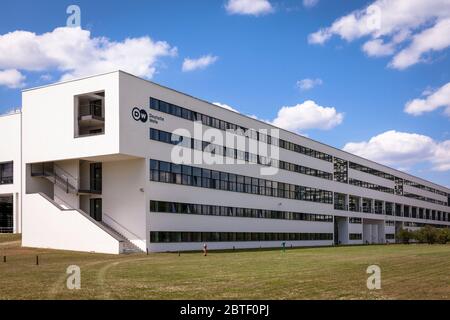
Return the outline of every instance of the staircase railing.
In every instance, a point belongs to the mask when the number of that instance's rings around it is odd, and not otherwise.
[[[127,232],[131,234],[133,236],[137,238],[135,239],[141,239],[141,237],[137,235],[124,226],[116,220],[107,214],[106,213],[102,213],[103,217],[106,217],[114,223],[118,225],[119,227],[123,229]],[[116,230],[117,229],[112,226],[109,226],[112,228]],[[124,236],[128,238],[127,235],[122,235]],[[103,221],[103,223],[107,224],[108,225],[107,223]],[[119,231],[117,232],[121,233],[123,232]]]
[[[121,242],[125,241],[120,237],[116,235],[111,233],[106,226],[105,226],[100,222],[99,222],[94,219],[88,214],[80,209],[70,208],[65,208],[63,207],[44,193],[39,192],[38,194],[48,201],[57,208],[62,211],[75,211],[82,215],[83,217],[87,219],[93,223],[98,227],[120,242]]]
[[[36,164],[31,164],[31,175],[36,176],[45,177],[64,190],[68,193],[72,192],[76,194],[79,190],[79,180],[63,169],[53,163],[40,163]]]

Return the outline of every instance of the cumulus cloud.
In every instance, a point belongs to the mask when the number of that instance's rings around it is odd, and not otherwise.
[[[423,135],[412,133],[407,133],[390,130],[373,137],[367,141],[357,142],[350,142],[345,145],[343,150],[374,161],[399,168],[408,168],[416,164],[423,163],[430,163],[433,170],[440,171],[445,171],[450,170],[450,140],[439,142],[434,140],[430,137]]]
[[[328,130],[333,128],[342,123],[344,117],[344,113],[338,113],[334,107],[323,107],[318,105],[313,101],[309,100],[294,106],[285,106],[280,108],[275,119],[271,120],[267,119],[263,119],[258,116],[253,114],[248,116],[256,120],[262,121],[286,130],[292,131],[304,136],[308,136],[302,130],[315,129]],[[212,103],[223,108],[238,112],[238,110],[226,104],[218,102]]]
[[[185,58],[182,67],[182,72],[187,72],[196,70],[200,69],[204,69],[210,65],[215,63],[218,59],[218,56],[206,55],[196,59]]]
[[[320,0],[303,0],[303,5],[308,8],[311,8],[317,5],[319,1]]]
[[[331,129],[342,123],[344,117],[343,113],[338,113],[334,107],[324,107],[317,104],[313,101],[309,100],[294,106],[285,106],[280,109],[276,118],[272,122],[272,124],[287,130],[298,132],[303,130],[312,129],[319,129],[326,130]]]
[[[236,112],[240,112],[238,111],[234,108],[226,104],[225,104],[218,102],[214,102],[213,104],[223,108],[226,109]]]
[[[404,111],[409,114],[416,115],[422,115],[423,113],[430,112],[442,107],[445,108],[444,113],[450,117],[450,82],[433,92],[427,91],[425,92],[426,98],[422,99],[415,99],[408,102],[405,106]]]
[[[16,88],[20,88],[24,86],[25,85],[24,80],[25,82],[26,77],[19,72],[18,70],[14,69],[10,69],[6,70],[0,70],[0,86],[6,86],[6,87],[15,89]]]
[[[274,8],[268,0],[229,0],[225,6],[226,9],[229,14],[250,15],[256,16],[268,14],[273,12]]]
[[[421,61],[424,61],[424,54],[431,51],[440,51],[450,46],[450,38],[449,34],[450,30],[450,17],[437,23],[433,26],[415,35],[412,40],[410,45],[396,54],[390,64],[391,67],[398,69],[404,69]]]
[[[320,79],[319,78],[315,79],[305,78],[307,79],[304,79],[297,81],[297,86],[300,90],[304,91],[309,90],[319,85],[322,85],[323,81]]]
[[[397,69],[405,69],[415,64],[426,60],[427,55],[434,51],[441,51],[450,46],[450,37],[448,37],[448,31],[450,27],[450,6],[448,0],[425,1],[421,0],[377,0],[365,8],[357,10],[337,19],[328,27],[323,28],[309,35],[308,40],[310,44],[323,44],[335,35],[349,42],[361,38],[371,38],[361,47],[368,56],[381,56],[394,55],[388,66]]]
[[[103,37],[92,37],[90,31],[79,28],[71,28],[63,27],[44,34],[38,34],[26,31],[15,31],[0,36],[0,69],[13,69],[22,71],[43,72],[47,73],[49,70],[61,72],[63,80],[121,69],[141,77],[152,78],[155,73],[160,58],[167,56],[175,56],[177,52],[176,48],[163,41],[154,41],[148,36],[137,38],[128,38],[120,42],[112,41]]]

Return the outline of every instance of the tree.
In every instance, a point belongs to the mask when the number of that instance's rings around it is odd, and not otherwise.
[[[396,236],[398,242],[406,244],[409,244],[411,239],[413,238],[413,233],[407,229],[405,229],[401,228],[398,232]]]
[[[428,225],[413,233],[414,234],[414,238],[421,243],[424,243],[433,244],[437,242],[439,234],[439,231],[435,228]]]
[[[443,228],[439,230],[437,238],[437,242],[441,244],[445,244],[448,242],[450,242],[450,229],[447,228]]]

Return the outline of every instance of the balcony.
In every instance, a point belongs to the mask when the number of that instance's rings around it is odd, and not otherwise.
[[[96,93],[84,94],[76,97],[75,102],[75,112],[77,125],[76,126],[75,137],[79,137],[86,136],[102,134],[104,133],[105,125],[105,101],[104,92],[98,92]]]
[[[98,101],[92,101],[87,105],[81,105],[79,109],[79,116],[78,118],[80,126],[98,126],[104,124],[104,118],[102,110],[102,101],[100,100]]]

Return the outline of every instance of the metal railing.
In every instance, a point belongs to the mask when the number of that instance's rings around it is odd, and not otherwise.
[[[74,177],[69,173],[60,167],[52,163],[40,163],[36,164],[31,164],[31,175],[34,176],[45,177],[68,193],[72,192],[77,193],[79,189],[79,183],[78,179]]]
[[[131,234],[133,236],[137,238],[135,239],[141,239],[141,237],[137,235],[124,226],[116,220],[107,214],[106,213],[102,213],[103,216],[105,217],[105,216],[114,223],[118,225],[119,227],[123,229],[127,232]],[[117,230],[116,229],[103,221],[102,222],[107,225],[111,228],[115,230]],[[124,237],[128,238],[127,236],[122,234]],[[117,231],[115,232],[117,232],[121,234],[121,232]]]
[[[102,111],[102,101],[93,101],[86,105],[80,105],[79,110],[79,117],[86,116],[94,116],[100,118],[104,117],[103,116]]]

